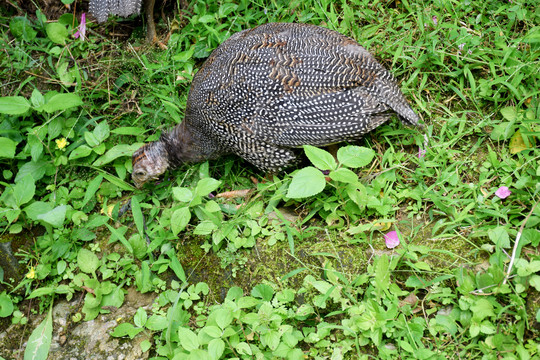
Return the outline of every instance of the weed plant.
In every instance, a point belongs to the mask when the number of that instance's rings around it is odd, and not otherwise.
[[[20,282],[6,277],[0,266],[0,316],[24,325],[28,299],[39,298],[40,311],[50,312],[30,337],[26,351],[47,357],[52,329],[51,307],[55,299],[71,299],[77,293],[85,292],[84,303],[72,321],[86,321],[123,304],[126,288],[155,293],[157,300],[150,313],[141,307],[132,319],[118,325],[111,336],[130,338],[149,330],[154,336],[139,345],[155,359],[298,359],[439,358],[539,359],[540,287],[540,152],[538,145],[540,130],[540,10],[535,1],[378,1],[278,0],[270,2],[193,0],[172,24],[166,51],[141,43],[143,36],[120,42],[106,25],[87,24],[86,38],[75,38],[81,14],[68,14],[49,20],[40,12],[19,18],[0,8],[0,95],[0,233],[4,242],[33,230],[39,234],[31,246],[18,252],[26,274]],[[424,130],[405,128],[395,119],[355,143],[342,146],[334,156],[324,149],[305,147],[306,165],[269,178],[236,157],[185,166],[139,192],[130,184],[131,152],[182,120],[189,86],[195,72],[212,50],[237,31],[274,21],[311,23],[331,28],[356,39],[382,62],[401,82],[400,86],[426,124]],[[268,266],[256,282],[231,287],[221,299],[213,281],[194,282],[184,267],[200,267],[200,259],[216,254],[222,267],[240,278],[261,248],[285,254],[286,268]],[[252,189],[248,196],[238,199],[213,196],[220,192]],[[120,217],[127,199],[131,198],[131,212]],[[174,274],[175,280],[167,282],[166,272]],[[199,254],[192,263],[189,254]]]

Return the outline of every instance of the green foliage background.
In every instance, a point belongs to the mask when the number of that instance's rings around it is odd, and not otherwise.
[[[540,216],[539,206],[540,152],[538,145],[540,114],[540,10],[535,1],[276,1],[192,1],[175,20],[166,50],[142,44],[143,34],[138,29],[126,42],[114,37],[114,24],[89,24],[85,40],[73,38],[81,14],[48,19],[40,12],[24,17],[11,16],[10,9],[1,9],[0,55],[0,166],[0,231],[3,241],[13,241],[33,230],[37,235],[31,245],[18,250],[27,274],[19,283],[0,274],[5,289],[0,295],[0,316],[21,325],[28,321],[22,310],[29,299],[38,298],[42,312],[56,300],[86,291],[84,303],[74,321],[91,320],[110,307],[122,307],[127,287],[157,294],[157,304],[149,315],[142,307],[131,320],[116,327],[112,335],[131,339],[144,330],[153,332],[152,340],[140,344],[154,359],[229,358],[423,358],[539,358]],[[305,147],[306,165],[262,182],[263,175],[236,157],[187,166],[166,175],[164,181],[137,192],[129,181],[132,151],[182,120],[189,85],[196,70],[213,49],[237,31],[272,21],[305,22],[332,28],[357,40],[392,71],[415,110],[424,118],[427,145],[422,130],[405,128],[397,120],[382,126],[356,144],[340,148],[336,159],[325,150]],[[288,268],[271,267],[255,282],[229,288],[224,298],[219,297],[219,283],[193,281],[185,268],[191,254],[219,257],[221,267],[239,278],[260,246],[287,254]],[[393,250],[385,249],[383,234],[397,230],[402,244]],[[253,189],[247,197],[234,199],[208,196],[227,191]],[[49,342],[27,347],[27,351],[47,356]],[[52,332],[50,314],[36,331]],[[504,200],[494,194],[503,185],[512,193]],[[129,197],[132,210],[127,216],[118,216]],[[175,280],[169,282],[164,274],[174,274]],[[316,169],[329,170],[328,178]]]

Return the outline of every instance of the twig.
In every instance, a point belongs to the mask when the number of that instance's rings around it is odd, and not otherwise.
[[[506,275],[502,283],[504,286],[508,280],[512,271],[512,268],[516,257],[520,239],[525,226],[525,225],[535,209],[538,204],[538,200],[528,214],[524,220],[517,234],[513,249],[512,254]]]

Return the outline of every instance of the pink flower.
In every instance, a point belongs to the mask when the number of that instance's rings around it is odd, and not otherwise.
[[[80,35],[82,41],[86,40],[85,39],[86,27],[86,14],[84,13],[82,13],[81,18],[81,22],[76,33],[74,34],[74,38],[79,38]]]
[[[423,149],[419,147],[418,154],[418,158],[420,159],[425,157],[427,150]]]
[[[438,24],[438,20],[436,16],[434,16],[433,15],[432,20],[435,26],[436,25]]]
[[[502,186],[496,190],[495,195],[500,198],[503,199],[507,198],[512,193],[509,189],[509,188],[505,186]]]
[[[396,247],[400,244],[400,241],[398,235],[396,231],[391,231],[384,235],[385,243],[387,247],[387,248],[392,249]]]

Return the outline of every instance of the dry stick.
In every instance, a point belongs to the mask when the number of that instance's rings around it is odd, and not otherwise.
[[[517,235],[513,249],[512,254],[508,268],[507,273],[504,279],[502,285],[506,284],[507,280],[509,279],[516,256],[517,250],[519,245],[519,241],[523,232],[525,225],[535,209],[538,204],[538,200],[528,214],[521,225]]]

